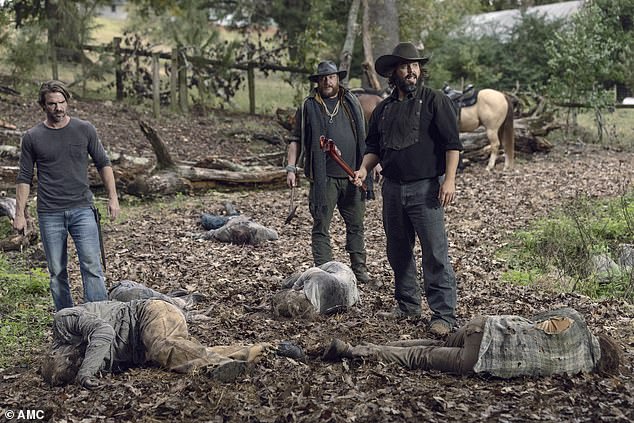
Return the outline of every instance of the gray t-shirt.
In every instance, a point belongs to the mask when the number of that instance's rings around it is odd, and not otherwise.
[[[89,122],[72,117],[70,121],[65,127],[57,129],[50,128],[41,123],[28,130],[22,138],[20,162],[20,171],[17,178],[17,183],[32,184],[34,166],[37,165],[38,188],[37,193],[37,212],[59,211],[74,208],[91,206],[93,197],[89,187],[87,170],[90,155],[98,170],[111,164],[93,125]]]
[[[325,118],[327,123],[327,137],[332,139],[341,152],[341,157],[351,168],[355,169],[356,159],[356,142],[352,126],[351,119],[346,113],[342,103],[331,124],[328,117]],[[347,178],[347,174],[334,160],[327,156],[326,167],[326,172],[328,177]],[[330,112],[335,109],[338,99],[334,98],[331,99],[323,99]]]

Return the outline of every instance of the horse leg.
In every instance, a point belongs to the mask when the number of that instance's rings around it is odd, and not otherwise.
[[[504,169],[505,171],[513,169],[514,164],[515,148],[514,143],[515,145],[514,134],[513,105],[509,98],[507,97],[508,108],[505,120],[499,132],[504,145],[505,160]]]
[[[486,168],[487,171],[491,171],[494,169],[498,154],[500,143],[498,135],[498,129],[491,129],[487,128],[486,133],[488,139],[490,143],[490,148],[491,152],[488,164]]]

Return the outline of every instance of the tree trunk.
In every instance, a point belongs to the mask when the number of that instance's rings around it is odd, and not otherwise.
[[[340,64],[339,68],[348,72],[345,78],[340,82],[344,87],[348,87],[349,76],[355,40],[358,28],[357,20],[360,2],[360,0],[353,0],[349,11],[347,25],[347,32],[343,47],[340,56]]]
[[[377,91],[381,91],[382,87],[374,68],[374,58],[372,46],[372,40],[371,36],[368,0],[363,0],[362,38],[364,53],[364,62],[361,64],[364,71],[363,86],[371,88]]]
[[[211,157],[198,163],[204,166],[215,166],[223,169],[212,169],[204,167],[194,166],[181,162],[177,163],[172,160],[165,144],[159,135],[146,122],[140,121],[141,128],[157,156],[157,161],[162,162],[161,166],[157,165],[153,174],[149,175],[139,174],[125,186],[125,191],[130,194],[138,196],[165,195],[180,193],[190,193],[197,190],[206,190],[223,186],[250,185],[265,186],[282,185],[286,183],[286,171],[278,166],[270,168],[249,168],[228,162],[227,160]],[[224,170],[228,168],[233,170]]]
[[[144,121],[140,119],[139,123],[141,130],[146,137],[150,142],[157,158],[157,170],[166,169],[176,166],[165,144],[155,130]]]
[[[397,4],[397,0],[367,0],[368,3],[369,21],[372,37],[372,52],[374,58],[391,53],[394,48],[400,41],[399,33],[400,29],[399,24],[399,17]],[[378,79],[383,87],[387,86],[387,81],[382,77]],[[371,64],[374,65],[374,60]]]

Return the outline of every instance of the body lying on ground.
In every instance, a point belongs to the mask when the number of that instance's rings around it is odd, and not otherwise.
[[[460,375],[481,374],[504,378],[523,376],[543,376],[598,371],[604,373],[617,372],[621,361],[621,349],[613,339],[603,334],[596,337],[589,330],[582,316],[570,307],[542,313],[529,320],[519,316],[505,315],[474,318],[444,341],[425,339],[398,341],[384,345],[366,344],[355,347],[335,338],[324,353],[324,360],[333,360],[339,358],[358,358],[396,363],[411,369],[433,370]]]
[[[287,278],[283,285],[283,290],[275,294],[272,299],[273,315],[285,317],[312,317],[315,313],[324,314],[330,314],[344,310],[356,304],[360,299],[355,275],[351,268],[344,264],[336,261],[330,261],[318,267],[312,267],[301,273],[296,273]]]
[[[258,245],[266,241],[278,240],[278,235],[276,231],[263,226],[243,216],[238,216],[228,220],[226,224],[217,229],[211,229],[202,235],[202,239],[210,240],[213,239],[218,241],[242,245],[246,244],[253,245]]]
[[[171,303],[158,299],[148,299],[125,302],[113,301],[93,302],[61,310],[55,314],[53,324],[53,346],[43,361],[41,369],[44,380],[54,386],[66,384],[74,380],[86,388],[94,388],[100,385],[97,375],[102,371],[113,372],[147,363],[152,363],[174,372],[185,373],[197,368],[205,368],[216,380],[226,382],[234,380],[246,370],[248,362],[252,362],[263,353],[268,344],[261,344],[246,346],[222,346],[206,347],[189,336],[187,324],[181,310]]]

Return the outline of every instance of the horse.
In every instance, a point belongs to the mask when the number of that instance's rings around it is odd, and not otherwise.
[[[487,137],[490,143],[491,149],[489,160],[486,168],[489,172],[494,169],[498,154],[501,139],[503,143],[505,159],[504,170],[512,170],[514,163],[514,133],[513,120],[514,108],[511,99],[501,92],[493,89],[481,89],[476,94],[476,102],[471,105],[460,107],[459,118],[459,132],[472,132],[481,126],[485,127]],[[464,94],[459,100],[465,101]],[[443,88],[444,93],[448,92]]]
[[[384,98],[379,95],[371,93],[367,93],[355,93],[361,105],[366,122],[367,124],[373,111],[376,107]]]

